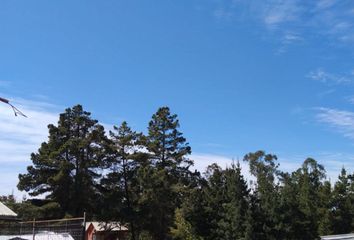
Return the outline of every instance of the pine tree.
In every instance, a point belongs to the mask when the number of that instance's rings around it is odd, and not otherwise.
[[[152,117],[152,119],[149,123],[147,141],[147,148],[151,155],[151,159],[158,168],[166,168],[176,170],[180,168],[187,169],[194,163],[185,156],[191,154],[191,149],[185,138],[184,138],[182,133],[178,130],[179,126],[179,121],[176,114],[171,114],[169,107],[160,107],[157,111]]]
[[[340,234],[349,233],[352,231],[353,217],[353,194],[350,190],[350,179],[348,178],[346,170],[343,167],[337,181],[334,186],[332,197],[332,202],[331,207],[334,211],[333,212],[333,226],[335,234]]]
[[[132,240],[137,239],[139,229],[138,225],[139,221],[138,206],[139,191],[137,188],[137,173],[140,166],[139,157],[140,156],[139,152],[141,148],[140,141],[141,135],[131,130],[127,123],[123,122],[120,127],[114,126],[114,131],[110,131],[110,136],[112,141],[114,152],[113,156],[108,164],[109,166],[109,171],[101,182],[104,201],[102,209],[105,210],[100,215],[102,220],[110,220],[114,219],[122,223],[128,223]]]
[[[32,163],[27,169],[27,174],[19,174],[19,181],[18,188],[28,192],[32,196],[37,196],[45,193],[47,199],[51,200],[59,204],[62,210],[62,214],[68,214],[74,216],[80,216],[86,211],[89,215],[94,213],[97,194],[98,181],[101,177],[101,170],[104,166],[105,162],[110,155],[109,140],[105,135],[104,128],[98,124],[98,121],[91,118],[89,112],[84,111],[80,104],[71,108],[66,109],[64,113],[60,114],[58,125],[49,124],[49,140],[41,145],[37,153],[32,153],[31,157]]]
[[[243,177],[241,173],[241,168],[239,164],[235,165],[234,162],[230,167],[224,170],[224,174],[225,184],[224,182],[225,198],[223,204],[222,203],[221,218],[217,224],[218,228],[217,232],[218,234],[218,239],[230,240],[237,239],[242,239],[245,234],[245,222],[247,213],[249,197],[249,190],[246,182]]]
[[[225,179],[224,171],[222,170],[220,166],[215,163],[207,167],[207,171],[205,172],[205,176],[208,184],[204,188],[203,192],[203,196],[205,199],[203,208],[204,208],[206,218],[205,220],[208,224],[208,231],[206,236],[202,236],[206,239],[215,239],[220,240],[219,233],[219,227],[218,225],[222,219],[222,205],[226,202]]]
[[[282,173],[280,179],[281,183],[280,192],[280,202],[279,207],[280,211],[279,215],[280,221],[280,226],[281,232],[280,239],[284,239],[293,240],[302,239],[306,236],[306,232],[304,235],[304,225],[303,227],[305,216],[300,210],[299,201],[299,188],[297,178],[295,173]]]
[[[183,194],[189,186],[192,174],[188,168],[194,163],[187,156],[191,153],[191,149],[183,135],[179,130],[179,122],[176,114],[171,114],[168,107],[162,107],[152,116],[152,120],[149,122],[148,133],[146,137],[146,148],[148,151],[150,164],[146,166],[139,171],[141,183],[141,189],[143,189],[142,197],[140,202],[147,217],[146,222],[146,227],[156,240],[163,240],[168,239],[169,227],[173,225],[175,208],[180,206],[183,198]]]

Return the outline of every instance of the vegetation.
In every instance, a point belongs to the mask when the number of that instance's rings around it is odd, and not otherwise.
[[[334,186],[327,180],[325,169],[313,159],[307,158],[300,168],[290,173],[280,171],[276,156],[259,151],[245,155],[244,160],[248,163],[251,175],[256,179],[250,185],[242,175],[240,163],[233,163],[224,170],[215,163],[209,166],[203,174],[192,170],[193,161],[189,158],[191,148],[179,129],[179,122],[176,115],[171,113],[169,107],[162,107],[153,115],[145,134],[133,131],[125,121],[119,126],[115,126],[113,131],[107,134],[97,120],[92,119],[90,113],[83,110],[82,106],[77,105],[61,114],[57,125],[49,125],[49,139],[40,146],[39,150],[31,155],[32,164],[27,168],[27,173],[19,175],[18,189],[26,191],[33,197],[40,196],[39,199],[24,200],[20,203],[16,203],[13,197],[2,197],[1,201],[5,202],[24,218],[51,218],[69,216],[79,216],[86,212],[89,218],[105,221],[118,221],[129,226],[131,240],[146,239],[162,240],[169,239],[229,240],[240,239],[317,239],[320,235],[346,233],[354,231],[354,175],[348,174],[344,168]]]

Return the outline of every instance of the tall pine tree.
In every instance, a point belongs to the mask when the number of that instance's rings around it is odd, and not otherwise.
[[[169,238],[169,229],[172,225],[174,220],[174,215],[175,209],[181,205],[183,193],[188,186],[191,173],[189,168],[193,163],[188,157],[192,150],[179,130],[179,122],[176,115],[170,113],[169,107],[162,107],[152,116],[152,120],[149,122],[148,133],[146,137],[146,148],[149,154],[150,164],[140,170],[141,189],[143,189],[141,201],[142,208],[147,217],[146,227],[156,240],[164,240]]]
[[[28,166],[26,174],[20,174],[18,188],[28,192],[32,196],[38,196],[44,194],[46,199],[48,199],[59,204],[63,215],[66,214],[73,216],[82,216],[85,211],[90,215],[94,213],[96,200],[98,192],[98,185],[105,162],[111,155],[109,139],[105,136],[104,128],[98,124],[97,120],[92,119],[89,112],[84,111],[80,104],[71,108],[66,109],[64,113],[60,114],[59,120],[57,126],[51,124],[48,126],[49,130],[49,138],[47,142],[43,142],[37,153],[32,153],[31,157],[32,165]]]

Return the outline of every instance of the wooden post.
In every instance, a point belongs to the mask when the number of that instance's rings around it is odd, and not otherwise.
[[[86,212],[84,212],[83,223],[83,235],[82,239],[85,240],[86,238]]]
[[[35,220],[34,218],[33,223],[32,233],[33,235],[33,240],[35,240]]]

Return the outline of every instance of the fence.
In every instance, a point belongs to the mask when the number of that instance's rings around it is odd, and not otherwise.
[[[17,222],[4,222],[0,223],[0,240],[84,240],[85,236],[85,217],[81,218],[64,219],[56,220],[39,221]]]

